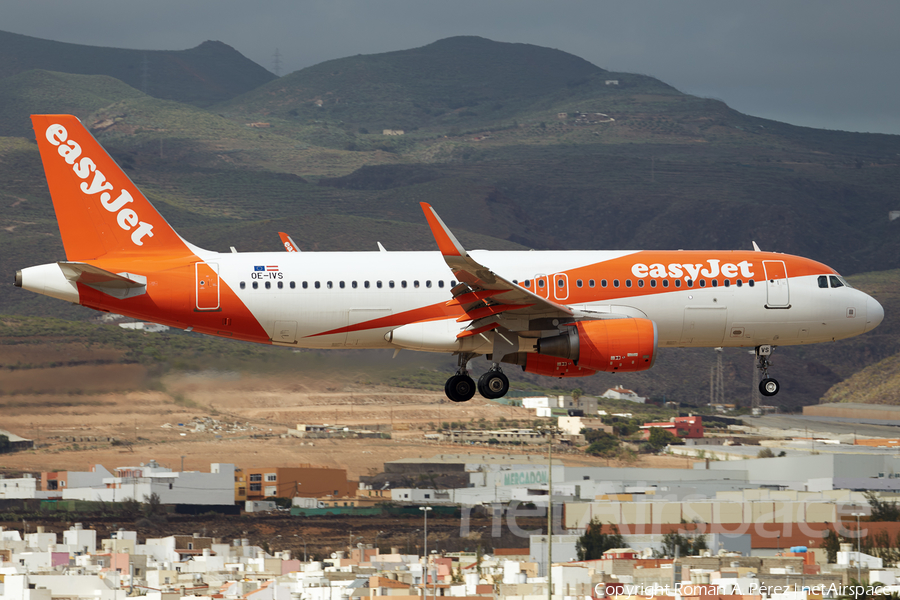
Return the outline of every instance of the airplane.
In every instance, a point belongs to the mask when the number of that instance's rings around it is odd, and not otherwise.
[[[445,391],[450,401],[465,402],[477,392],[489,399],[501,398],[510,388],[502,364],[518,365],[526,372],[562,378],[590,376],[598,372],[636,372],[652,368],[661,347],[745,347],[755,349],[763,396],[777,395],[781,385],[768,372],[773,347],[834,341],[868,332],[881,324],[885,311],[875,299],[849,285],[834,269],[810,259],[773,252],[751,251],[467,251],[429,203],[420,204],[439,251],[389,252],[381,245],[373,252],[215,252],[198,248],[178,235],[76,117],[69,115],[31,115],[67,259],[16,271],[16,286],[94,309],[211,335],[292,348],[372,348],[450,353],[457,356],[457,371],[446,380]],[[492,364],[476,381],[470,376],[470,361],[483,354]]]

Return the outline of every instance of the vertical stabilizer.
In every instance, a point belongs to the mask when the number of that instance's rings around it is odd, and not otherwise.
[[[76,117],[69,115],[32,115],[32,121],[67,258],[72,262],[125,254],[143,256],[193,254],[190,249]]]

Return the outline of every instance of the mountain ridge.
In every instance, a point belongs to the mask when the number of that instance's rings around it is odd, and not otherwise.
[[[277,77],[221,41],[206,41],[191,49],[171,51],[165,50],[133,50],[92,46],[47,40],[4,31],[0,31],[0,80],[34,69],[85,75],[107,75],[118,79],[136,89],[158,98],[181,101],[199,106],[209,106],[245,92]]]

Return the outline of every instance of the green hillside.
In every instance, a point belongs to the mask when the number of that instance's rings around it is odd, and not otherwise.
[[[479,37],[454,37],[409,50],[331,60],[296,72],[221,105],[220,109],[287,119],[320,119],[346,122],[378,131],[384,128],[407,129],[456,126],[466,128],[526,117],[535,111],[544,111],[561,102],[593,101],[597,95],[617,96],[627,93],[678,93],[671,88],[652,78],[628,74],[613,74],[571,54],[528,44],[499,43]],[[606,80],[619,80],[617,85],[606,85]]]
[[[32,70],[5,78],[0,85],[0,135],[33,138],[30,114],[73,114],[83,119],[93,112],[127,99],[140,98],[143,94],[119,80],[105,75],[94,75],[88,76],[38,70]]]
[[[155,97],[206,106],[223,101],[253,89],[276,78],[272,73],[246,58],[223,42],[207,41],[192,49],[176,51],[131,50],[80,45],[52,41],[0,31],[0,80],[35,69],[85,75],[107,75]],[[60,96],[65,96],[65,87],[58,89]]]

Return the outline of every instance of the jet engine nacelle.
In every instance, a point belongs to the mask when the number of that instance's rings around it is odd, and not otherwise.
[[[593,375],[597,372],[577,365],[571,360],[562,358],[531,353],[523,354],[523,371],[548,376],[562,378],[584,377]]]
[[[537,352],[542,355],[572,360],[575,364],[584,369],[602,372],[625,372],[642,371],[651,368],[655,361],[658,338],[657,326],[652,320],[635,318],[579,321],[569,325],[569,330],[561,335],[539,339],[537,343]]]

